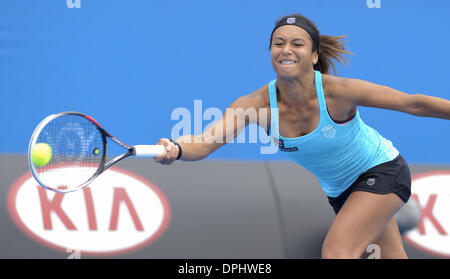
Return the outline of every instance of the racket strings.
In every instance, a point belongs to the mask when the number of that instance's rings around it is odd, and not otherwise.
[[[89,180],[97,171],[102,164],[105,152],[104,147],[104,141],[101,133],[95,124],[82,116],[73,114],[66,114],[58,117],[49,122],[42,130],[37,139],[36,143],[47,143],[51,148],[51,160],[46,164],[42,166],[35,166],[37,172],[40,180],[46,185],[51,188],[60,189],[69,189],[76,188]]]

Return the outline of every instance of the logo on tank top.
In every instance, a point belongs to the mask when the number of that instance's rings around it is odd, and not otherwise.
[[[274,138],[274,143],[278,146],[281,151],[289,152],[293,152],[298,151],[298,148],[296,147],[291,147],[289,148],[285,147],[285,145],[284,140],[276,138],[275,136]]]
[[[336,129],[331,125],[327,125],[329,126],[324,127],[322,130],[323,133],[326,138],[334,138],[336,134]]]

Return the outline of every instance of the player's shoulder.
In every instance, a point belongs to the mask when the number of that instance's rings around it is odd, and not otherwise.
[[[326,95],[331,97],[340,96],[344,95],[351,92],[359,80],[351,78],[341,77],[328,74],[322,74],[322,79],[323,87],[325,94]]]

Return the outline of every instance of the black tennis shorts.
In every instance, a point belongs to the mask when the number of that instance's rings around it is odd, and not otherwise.
[[[353,184],[337,197],[328,197],[329,202],[336,214],[337,214],[351,193],[355,191],[364,191],[379,194],[395,193],[406,203],[409,199],[411,195],[411,177],[408,165],[402,156],[398,155],[394,160],[383,163],[372,168],[361,174]]]

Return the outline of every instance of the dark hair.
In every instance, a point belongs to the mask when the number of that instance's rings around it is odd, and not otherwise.
[[[281,26],[286,25],[284,22],[288,21],[288,18],[294,18],[302,24],[293,24],[298,26],[303,25],[307,27],[308,30],[306,30],[310,35],[313,42],[313,47],[312,51],[318,51],[318,62],[314,65],[314,69],[319,71],[325,74],[329,74],[330,70],[330,65],[333,69],[333,72],[336,73],[336,71],[333,59],[346,66],[348,60],[343,54],[351,54],[351,52],[347,51],[344,42],[345,35],[338,36],[334,36],[320,35],[320,34],[316,26],[312,21],[300,14],[295,14],[289,15],[276,20],[274,29],[271,36],[269,49],[271,48],[272,40],[272,36],[275,29]],[[315,42],[313,38],[317,38],[318,36],[320,42]],[[319,50],[316,49],[315,45],[319,45]]]

